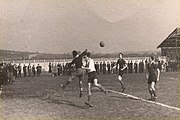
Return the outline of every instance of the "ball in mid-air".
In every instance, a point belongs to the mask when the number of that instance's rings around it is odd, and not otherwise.
[[[104,41],[101,41],[100,43],[100,47],[104,47],[105,45]]]

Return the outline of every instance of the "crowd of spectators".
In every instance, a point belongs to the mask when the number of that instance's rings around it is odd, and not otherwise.
[[[37,66],[33,65],[30,63],[27,65],[20,63],[18,65],[11,62],[9,63],[0,63],[0,79],[1,85],[4,84],[12,84],[13,82],[16,78],[27,77],[33,77],[37,76],[37,77],[41,76],[42,70],[42,66],[41,66],[38,64]],[[52,76],[70,75],[73,70],[76,69],[72,66],[69,66],[69,63],[49,63],[48,68],[48,73]],[[100,62],[95,62],[95,67],[98,75],[99,74],[117,74],[118,72],[118,67],[114,68],[116,69],[112,69],[115,65],[116,61],[102,61]],[[128,74],[135,73],[144,73],[145,71],[146,65],[146,61],[144,60],[143,62],[143,60],[139,62],[135,61],[136,62],[131,61],[127,61],[127,68],[124,72]],[[174,61],[165,62],[163,61],[158,61],[157,64],[159,68],[162,72],[174,72],[178,71],[179,66],[178,62]]]
[[[37,76],[37,77],[41,76],[42,70],[42,66],[41,66],[38,64],[37,66],[33,65],[31,67],[31,63],[30,63],[27,65],[21,65],[21,63],[17,64],[13,64],[12,62],[8,63],[0,63],[0,91],[2,91],[2,85],[12,84],[15,80],[16,78],[27,77],[33,77]],[[75,67],[74,66],[70,66],[69,63],[49,63],[48,68],[48,74],[50,74],[50,76],[58,76],[65,75],[63,76],[70,75],[73,70],[74,72]],[[100,62],[95,62],[95,68],[97,72],[97,74],[117,74],[119,69],[117,66],[115,69],[111,69],[115,66],[116,61],[102,61]],[[127,61],[127,67],[124,72],[126,74],[139,73],[143,73],[145,72],[146,64],[147,61],[145,59],[143,62],[143,60],[139,62],[135,61],[136,62],[131,61]],[[156,62],[161,72],[177,72],[179,69],[179,65],[177,61],[173,61],[165,62],[162,60],[163,61],[158,61]]]
[[[74,68],[73,66],[69,66],[68,63],[56,63],[58,64],[49,63],[49,68],[48,72],[51,73],[52,76],[63,75],[70,75]],[[116,62],[112,61],[102,61],[100,62],[95,62],[95,67],[98,74],[117,74],[119,69],[117,66],[116,69],[112,69],[114,66]],[[145,59],[143,62],[143,60],[139,62],[135,61],[136,62],[131,61],[128,61],[127,64],[127,69],[125,69],[125,73],[129,74],[130,73],[143,73],[145,72],[146,64],[147,61]],[[164,62],[162,59],[161,61],[157,61],[156,63],[158,66],[161,72],[173,72],[178,71],[179,66],[178,62],[174,61]]]

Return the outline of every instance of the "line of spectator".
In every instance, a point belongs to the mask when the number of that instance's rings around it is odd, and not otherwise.
[[[35,76],[40,76],[42,72],[42,66],[41,66],[38,64],[35,68],[35,64],[31,66],[30,62],[26,67],[25,63],[22,67],[20,63],[19,64],[19,65],[14,64],[14,66],[11,61],[10,63],[6,64],[7,63],[1,63],[1,75],[2,75],[4,79],[3,80],[5,84],[10,83],[16,78],[26,77]],[[67,64],[69,63],[59,63],[57,64],[49,63],[48,68],[49,66],[49,68],[48,72],[52,75],[50,76],[65,75],[70,75],[74,68],[72,65],[71,67]],[[115,64],[115,62],[114,61],[108,62],[110,61],[105,61],[101,62],[95,62],[95,67],[98,74],[117,74],[118,72],[118,66],[116,69],[112,69]],[[140,61],[139,63],[137,62],[128,61],[127,64],[127,69],[125,69],[125,73],[142,73],[145,71],[145,67],[146,61]],[[173,72],[178,71],[179,66],[178,62],[172,61],[167,62],[167,63],[162,61],[158,61],[158,66],[161,71],[168,72]]]
[[[16,69],[17,69],[17,77],[21,77],[22,75],[21,76],[22,72],[23,69],[23,76],[26,77],[37,76],[35,75],[39,76],[40,76],[40,75],[42,72],[42,66],[41,66],[38,64],[35,68],[34,64],[32,67],[30,63],[29,64],[27,67],[24,63],[24,65],[22,68],[20,62],[19,64]],[[32,76],[31,74],[32,72]]]
[[[61,64],[60,63],[56,64],[49,63],[49,71],[47,72],[51,73],[52,76],[61,75],[69,75],[74,68],[73,67],[69,67],[68,63],[64,64],[65,63]],[[115,64],[115,62],[114,61],[110,62],[105,61],[101,62],[95,62],[95,67],[98,74],[117,74],[118,72],[118,67],[115,68],[117,69],[112,69]],[[128,61],[127,65],[127,69],[125,69],[125,73],[144,73],[145,71],[146,64],[146,60],[142,61],[139,62],[139,64],[136,60],[134,63],[132,61]],[[163,61],[158,61],[157,63],[160,70],[164,72],[169,72],[169,71],[173,72],[178,71],[179,66],[178,62],[173,61],[166,63]]]

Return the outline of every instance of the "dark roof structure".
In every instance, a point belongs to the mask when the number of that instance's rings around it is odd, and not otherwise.
[[[176,28],[163,42],[156,48],[169,47],[180,47],[180,28]]]

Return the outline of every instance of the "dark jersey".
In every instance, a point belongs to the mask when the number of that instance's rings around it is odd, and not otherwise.
[[[118,59],[117,64],[118,66],[119,64],[119,70],[123,68],[126,63],[124,59]]]
[[[118,59],[117,64],[119,67],[119,75],[123,76],[121,75],[123,75],[123,71],[121,70],[124,66],[126,63],[124,59]]]
[[[75,58],[74,58],[70,64],[70,65],[75,64],[76,69],[81,68],[82,68],[83,65],[82,58],[85,54],[85,52],[82,53],[82,54]]]
[[[157,67],[158,69],[157,64],[156,66],[153,62],[152,64],[148,64],[147,67],[147,68],[149,75],[150,78],[157,78]]]

